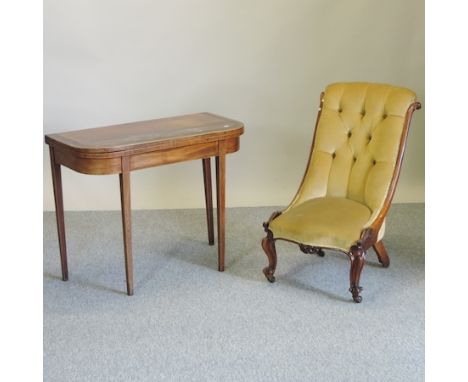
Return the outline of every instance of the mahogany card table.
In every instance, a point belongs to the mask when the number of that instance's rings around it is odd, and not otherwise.
[[[61,173],[61,165],[81,173],[98,175],[103,174],[119,174],[123,231],[124,252],[127,290],[128,295],[133,295],[133,269],[131,224],[130,171],[172,163],[202,158],[209,245],[214,245],[213,210],[211,172],[211,157],[215,157],[216,170],[218,252],[218,271],[224,271],[225,243],[225,155],[239,150],[240,135],[244,132],[243,123],[209,113],[195,114],[95,128],[45,135],[45,142],[49,145],[61,263],[62,277],[64,281],[68,280],[67,254],[66,246]]]

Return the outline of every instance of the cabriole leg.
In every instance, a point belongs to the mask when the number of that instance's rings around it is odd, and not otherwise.
[[[268,232],[266,237],[262,241],[262,247],[267,257],[269,262],[268,266],[263,269],[263,272],[269,282],[273,283],[275,280],[274,273],[276,269],[277,261],[277,256],[276,251],[275,244],[272,233]]]
[[[350,277],[350,286],[349,291],[351,292],[353,299],[356,303],[359,303],[363,300],[359,293],[362,291],[362,287],[359,286],[359,282],[361,274],[365,261],[365,252],[361,246],[355,245],[352,246],[350,251],[349,256],[351,262]]]

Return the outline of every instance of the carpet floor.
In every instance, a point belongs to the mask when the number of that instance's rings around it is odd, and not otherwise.
[[[226,211],[226,269],[224,273],[217,272],[217,247],[207,245],[205,211],[200,209],[133,211],[134,296],[126,297],[121,220],[120,212],[66,212],[69,281],[62,283],[54,212],[44,212],[44,381],[387,381],[424,381],[424,204],[396,204],[389,211],[385,242],[391,261],[389,269],[380,267],[373,251],[369,251],[361,279],[363,303],[353,304],[348,288],[349,261],[344,254],[327,251],[324,258],[303,254],[295,244],[277,242],[278,262],[275,284],[268,283],[261,271],[268,261],[260,246],[263,230],[261,225],[276,208],[233,208]]]

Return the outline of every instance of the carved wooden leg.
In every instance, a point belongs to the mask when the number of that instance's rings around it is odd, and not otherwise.
[[[206,211],[207,217],[208,237],[208,241],[209,245],[214,245],[214,236],[213,213],[212,188],[211,173],[211,158],[204,158],[202,161],[203,165],[204,187],[205,193]]]
[[[378,241],[380,242],[375,243],[373,247],[377,255],[379,261],[382,265],[385,268],[389,266],[390,262],[387,252],[384,246],[382,241]]]
[[[353,300],[357,303],[359,303],[363,300],[359,293],[363,290],[359,285],[360,276],[365,262],[365,252],[361,246],[357,245],[353,245],[350,250],[349,256],[351,261],[350,278],[350,286],[349,290],[352,294]]]
[[[263,272],[269,282],[273,283],[275,280],[274,273],[276,269],[277,261],[277,256],[276,251],[275,244],[272,233],[268,232],[266,237],[262,241],[262,247],[264,251],[268,258],[269,265],[263,269]]]
[[[121,199],[121,206],[123,229],[124,246],[127,293],[129,296],[133,295],[133,267],[132,246],[131,219],[130,184],[130,175],[128,158],[124,157],[122,159],[122,173],[119,174]]]
[[[62,278],[63,282],[68,280],[67,254],[66,247],[65,231],[64,220],[63,197],[62,189],[61,166],[55,162],[55,158],[54,149],[50,145],[50,156],[52,173],[52,177],[55,203],[56,219],[59,243],[60,256],[61,262]]]

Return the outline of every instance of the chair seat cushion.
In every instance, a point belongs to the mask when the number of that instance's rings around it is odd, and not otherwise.
[[[360,237],[361,233],[371,214],[370,209],[364,205],[349,198],[327,197],[308,200],[286,211],[270,222],[269,228],[273,233],[275,239],[284,239],[312,246],[336,249],[348,252],[350,248]]]

